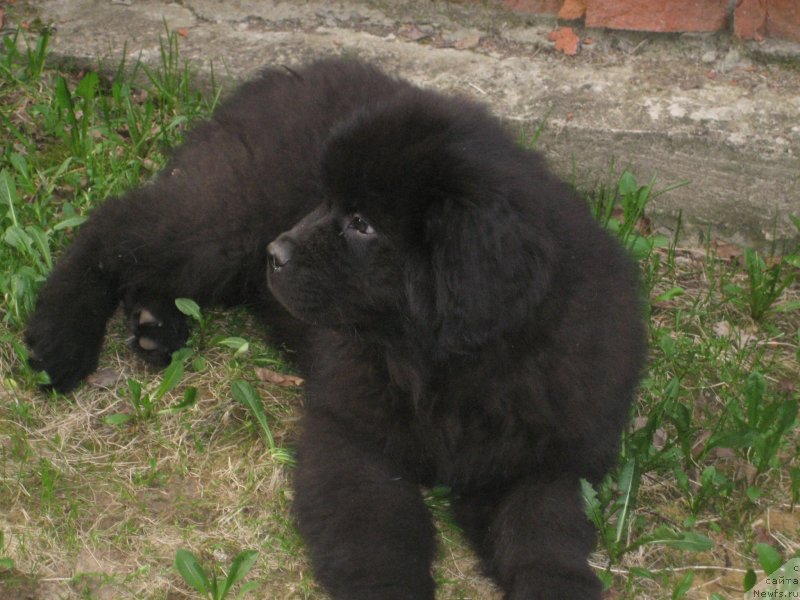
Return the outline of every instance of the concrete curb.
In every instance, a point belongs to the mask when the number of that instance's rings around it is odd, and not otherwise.
[[[643,183],[655,175],[662,186],[688,180],[692,183],[655,199],[651,214],[658,229],[669,234],[682,213],[684,243],[703,243],[707,235],[745,245],[763,246],[770,240],[800,239],[788,216],[800,213],[800,73],[797,46],[782,42],[777,50],[780,61],[763,62],[770,49],[759,46],[755,52],[739,41],[712,35],[671,35],[578,31],[584,42],[580,55],[570,58],[553,51],[546,35],[557,25],[553,19],[523,17],[478,4],[376,0],[309,1],[245,0],[224,3],[217,0],[27,0],[28,9],[56,28],[51,47],[57,55],[116,66],[126,46],[128,54],[156,63],[165,20],[171,29],[182,28],[181,54],[207,74],[211,62],[234,80],[244,79],[265,65],[293,65],[324,55],[352,53],[420,84],[474,97],[485,102],[520,132],[530,132],[549,114],[539,145],[559,173],[592,182],[607,172],[612,159],[619,166],[630,165]]]

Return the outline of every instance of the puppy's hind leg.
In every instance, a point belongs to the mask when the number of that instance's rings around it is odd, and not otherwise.
[[[127,293],[123,303],[128,328],[132,335],[128,342],[129,348],[148,363],[158,367],[165,367],[170,363],[172,353],[181,348],[188,338],[189,330],[186,317],[176,307],[174,301],[165,298],[151,297],[140,292],[134,293]]]

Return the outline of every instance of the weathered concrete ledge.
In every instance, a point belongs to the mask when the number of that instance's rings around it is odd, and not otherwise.
[[[588,30],[581,33],[585,43],[579,56],[569,58],[553,51],[547,37],[556,21],[527,19],[478,4],[400,0],[287,1],[271,0],[183,0],[177,3],[155,0],[28,0],[25,8],[56,27],[51,49],[58,55],[116,65],[124,52],[156,63],[165,20],[171,29],[181,29],[181,55],[206,72],[213,60],[216,74],[239,81],[266,65],[294,65],[318,56],[348,54],[365,58],[422,85],[469,95],[485,102],[521,132],[530,132],[549,114],[539,145],[559,172],[585,182],[602,177],[613,158],[618,167],[630,165],[643,182],[655,175],[662,186],[688,180],[690,184],[657,198],[651,209],[657,227],[668,234],[681,212],[685,242],[701,243],[707,235],[746,245],[763,245],[771,239],[800,239],[787,215],[800,213],[800,53],[796,46],[783,44],[775,50],[781,60],[764,62],[767,46],[749,47],[723,36],[628,34]]]

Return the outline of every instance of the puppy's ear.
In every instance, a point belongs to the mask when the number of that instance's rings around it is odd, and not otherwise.
[[[428,212],[427,233],[431,255],[431,267],[434,286],[432,302],[439,344],[446,351],[464,352],[478,347],[497,335],[520,325],[546,292],[551,278],[554,244],[543,224],[532,222],[530,215],[523,214],[514,200],[497,191],[494,198],[483,196],[473,203],[462,199],[444,199]]]

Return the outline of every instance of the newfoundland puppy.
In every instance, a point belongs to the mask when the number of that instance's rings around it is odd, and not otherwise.
[[[600,598],[601,585],[586,562],[595,540],[580,494],[580,478],[597,483],[613,465],[646,350],[635,268],[622,248],[594,223],[585,205],[530,151],[522,148],[484,108],[469,101],[422,90],[353,60],[326,60],[297,71],[271,70],[241,87],[208,121],[196,126],[156,180],[100,206],[91,214],[43,287],[26,333],[33,366],[48,373],[54,389],[68,392],[96,368],[107,322],[121,302],[133,336],[131,345],[146,361],[163,366],[187,338],[188,326],[174,299],[189,296],[204,306],[245,304],[264,318],[273,339],[295,350],[298,364],[306,379],[304,415],[297,445],[294,510],[319,581],[334,598],[346,600],[434,599],[435,531],[419,487],[449,486],[454,516],[507,599]]]

